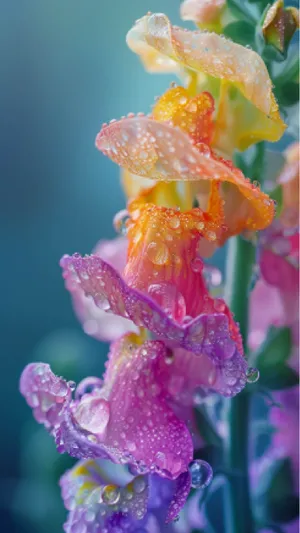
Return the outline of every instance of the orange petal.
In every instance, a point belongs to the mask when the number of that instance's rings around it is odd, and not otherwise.
[[[239,190],[246,205],[250,203],[251,211],[245,210],[246,214],[239,226],[239,230],[258,230],[263,229],[271,223],[274,216],[274,204],[269,197],[247,179],[239,170],[216,158],[205,144],[200,144],[195,147],[187,135],[181,130],[166,123],[162,123],[144,116],[126,118],[104,127],[98,135],[96,141],[97,148],[118,164],[134,174],[153,179],[165,181],[191,181],[208,180],[212,182],[227,182],[232,184]]]
[[[148,292],[153,299],[162,294],[164,298],[172,300],[176,320],[184,319],[185,315],[196,317],[200,312],[210,311],[213,304],[208,294],[201,274],[203,265],[199,255],[199,245],[204,241],[215,243],[219,238],[221,226],[220,222],[222,214],[217,212],[215,218],[197,207],[187,212],[155,205],[149,202],[149,192],[128,204],[128,211],[131,217],[127,234],[129,243],[127,264],[124,273],[124,277],[129,285],[144,292]]]
[[[210,93],[204,92],[192,98],[190,96],[187,89],[180,87],[175,87],[170,89],[159,99],[152,112],[152,117],[161,122],[171,121],[174,126],[178,126],[181,130],[185,131],[195,143],[202,142],[210,145],[213,131],[212,115],[214,111],[214,101]]]

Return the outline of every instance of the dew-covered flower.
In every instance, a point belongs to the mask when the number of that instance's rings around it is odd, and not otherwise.
[[[148,14],[136,22],[127,35],[127,43],[132,50],[139,55],[148,71],[171,71],[188,74],[196,79],[190,85],[191,95],[195,96],[195,92],[210,91],[217,100],[216,121],[217,126],[214,139],[214,146],[230,155],[234,148],[243,149],[260,140],[277,141],[283,134],[285,126],[280,117],[277,104],[272,91],[272,83],[265,65],[260,56],[252,50],[230,41],[216,34],[202,31],[191,31],[172,25],[164,14]]]
[[[65,506],[69,512],[64,528],[66,533],[75,533],[79,530],[83,533],[113,533],[117,532],[132,533],[149,533],[166,531],[173,533],[177,530],[176,524],[165,525],[177,517],[189,494],[191,481],[189,472],[185,473],[176,480],[170,480],[160,477],[156,474],[151,474],[134,476],[124,467],[114,467],[107,461],[84,460],[80,462],[64,474],[60,482]]]
[[[197,355],[208,357],[223,375],[226,385],[221,393],[230,396],[236,394],[245,384],[246,363],[243,357],[243,347],[238,327],[224,301],[210,296],[203,279],[203,263],[200,257],[193,257],[197,243],[197,232],[194,225],[198,217],[183,213],[178,213],[179,226],[174,228],[172,224],[177,226],[176,220],[163,211],[155,212],[149,223],[149,213],[146,209],[145,214],[140,214],[128,234],[130,247],[137,247],[129,257],[122,278],[111,265],[94,255],[82,257],[78,254],[63,257],[61,263],[67,288],[72,293],[81,290],[86,296],[91,297],[96,305],[104,311],[128,318],[139,327],[146,328],[156,337],[165,341],[171,349],[180,347]],[[172,245],[170,252],[158,238],[157,231],[171,237],[168,243]],[[137,236],[142,225],[146,223],[146,240],[142,240],[139,246]]]
[[[96,139],[96,147],[131,174],[126,175],[127,189],[130,193],[129,176],[136,173],[139,177],[164,182],[163,189],[151,189],[147,183],[148,198],[143,201],[158,203],[163,202],[170,206],[181,206],[181,196],[186,200],[181,207],[185,210],[192,207],[193,199],[196,199],[204,213],[202,221],[203,226],[202,233],[207,229],[206,238],[218,245],[222,245],[226,239],[243,231],[262,230],[272,222],[274,214],[274,205],[272,200],[228,161],[217,155],[212,149],[217,121],[213,120],[214,100],[210,94],[205,92],[190,98],[188,91],[182,87],[172,87],[160,98],[154,107],[151,116],[130,116],[103,126]],[[218,229],[217,233],[206,228],[205,217],[209,220],[213,219],[214,224]],[[175,187],[177,183],[190,188],[181,194]]]

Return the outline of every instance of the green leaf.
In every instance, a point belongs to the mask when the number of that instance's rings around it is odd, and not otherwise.
[[[290,328],[286,327],[278,328],[272,326],[269,329],[265,340],[255,356],[255,364],[259,367],[260,371],[265,368],[268,369],[283,363],[287,361],[291,353],[292,347],[292,340]]]
[[[297,373],[286,364],[278,364],[276,367],[265,370],[260,374],[260,383],[264,386],[272,390],[280,390],[298,385],[299,381],[299,377]]]
[[[233,22],[226,26],[223,30],[223,34],[227,37],[231,39],[235,42],[245,46],[249,44],[252,48],[255,43],[255,30],[254,25],[246,21],[239,21],[237,22]]]
[[[279,462],[272,478],[271,483],[267,492],[266,497],[267,513],[272,521],[282,523],[288,522],[297,517],[299,512],[298,499],[293,489],[293,474],[290,459],[284,459]]]
[[[200,432],[201,436],[208,446],[222,447],[222,440],[215,429],[210,418],[207,413],[207,412],[204,406],[194,410],[196,422]]]
[[[258,351],[253,357],[254,363],[260,372],[259,387],[265,387],[272,390],[279,390],[297,385],[299,382],[299,378],[297,373],[293,369],[288,366],[287,361],[291,353],[292,347],[291,330],[287,327],[281,328],[270,327],[265,341]]]
[[[242,3],[241,0],[227,0],[227,5],[230,10],[238,19],[242,20],[246,20],[247,22],[251,21],[254,24],[256,24],[256,19],[254,11],[251,5],[247,4],[249,3],[244,0]]]
[[[255,489],[255,509],[257,517],[261,522],[268,523],[278,522],[285,523],[290,521],[297,517],[299,512],[298,499],[294,491],[293,474],[290,459],[286,458],[285,459],[277,460],[270,464],[264,473],[257,482]]]

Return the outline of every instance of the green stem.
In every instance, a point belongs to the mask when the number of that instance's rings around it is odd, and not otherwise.
[[[228,408],[227,417],[229,432],[225,454],[226,461],[225,465],[228,470],[240,472],[240,476],[232,476],[228,481],[225,505],[226,517],[226,533],[254,533],[254,525],[252,513],[248,469],[249,461],[248,452],[249,446],[248,437],[249,415],[250,408],[249,401],[249,395],[244,391],[230,401]],[[242,336],[246,346],[248,329],[248,292],[254,261],[255,250],[251,244],[239,236],[231,239],[229,243],[229,249],[227,258],[226,299],[234,316],[235,320],[239,323]]]

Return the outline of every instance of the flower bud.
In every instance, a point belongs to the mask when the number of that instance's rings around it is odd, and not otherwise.
[[[297,29],[299,29],[299,13],[298,9],[291,7],[285,8],[283,0],[277,0],[268,10],[265,17],[262,28],[262,32],[266,43],[276,48],[279,52],[284,53],[288,47],[289,43]]]

